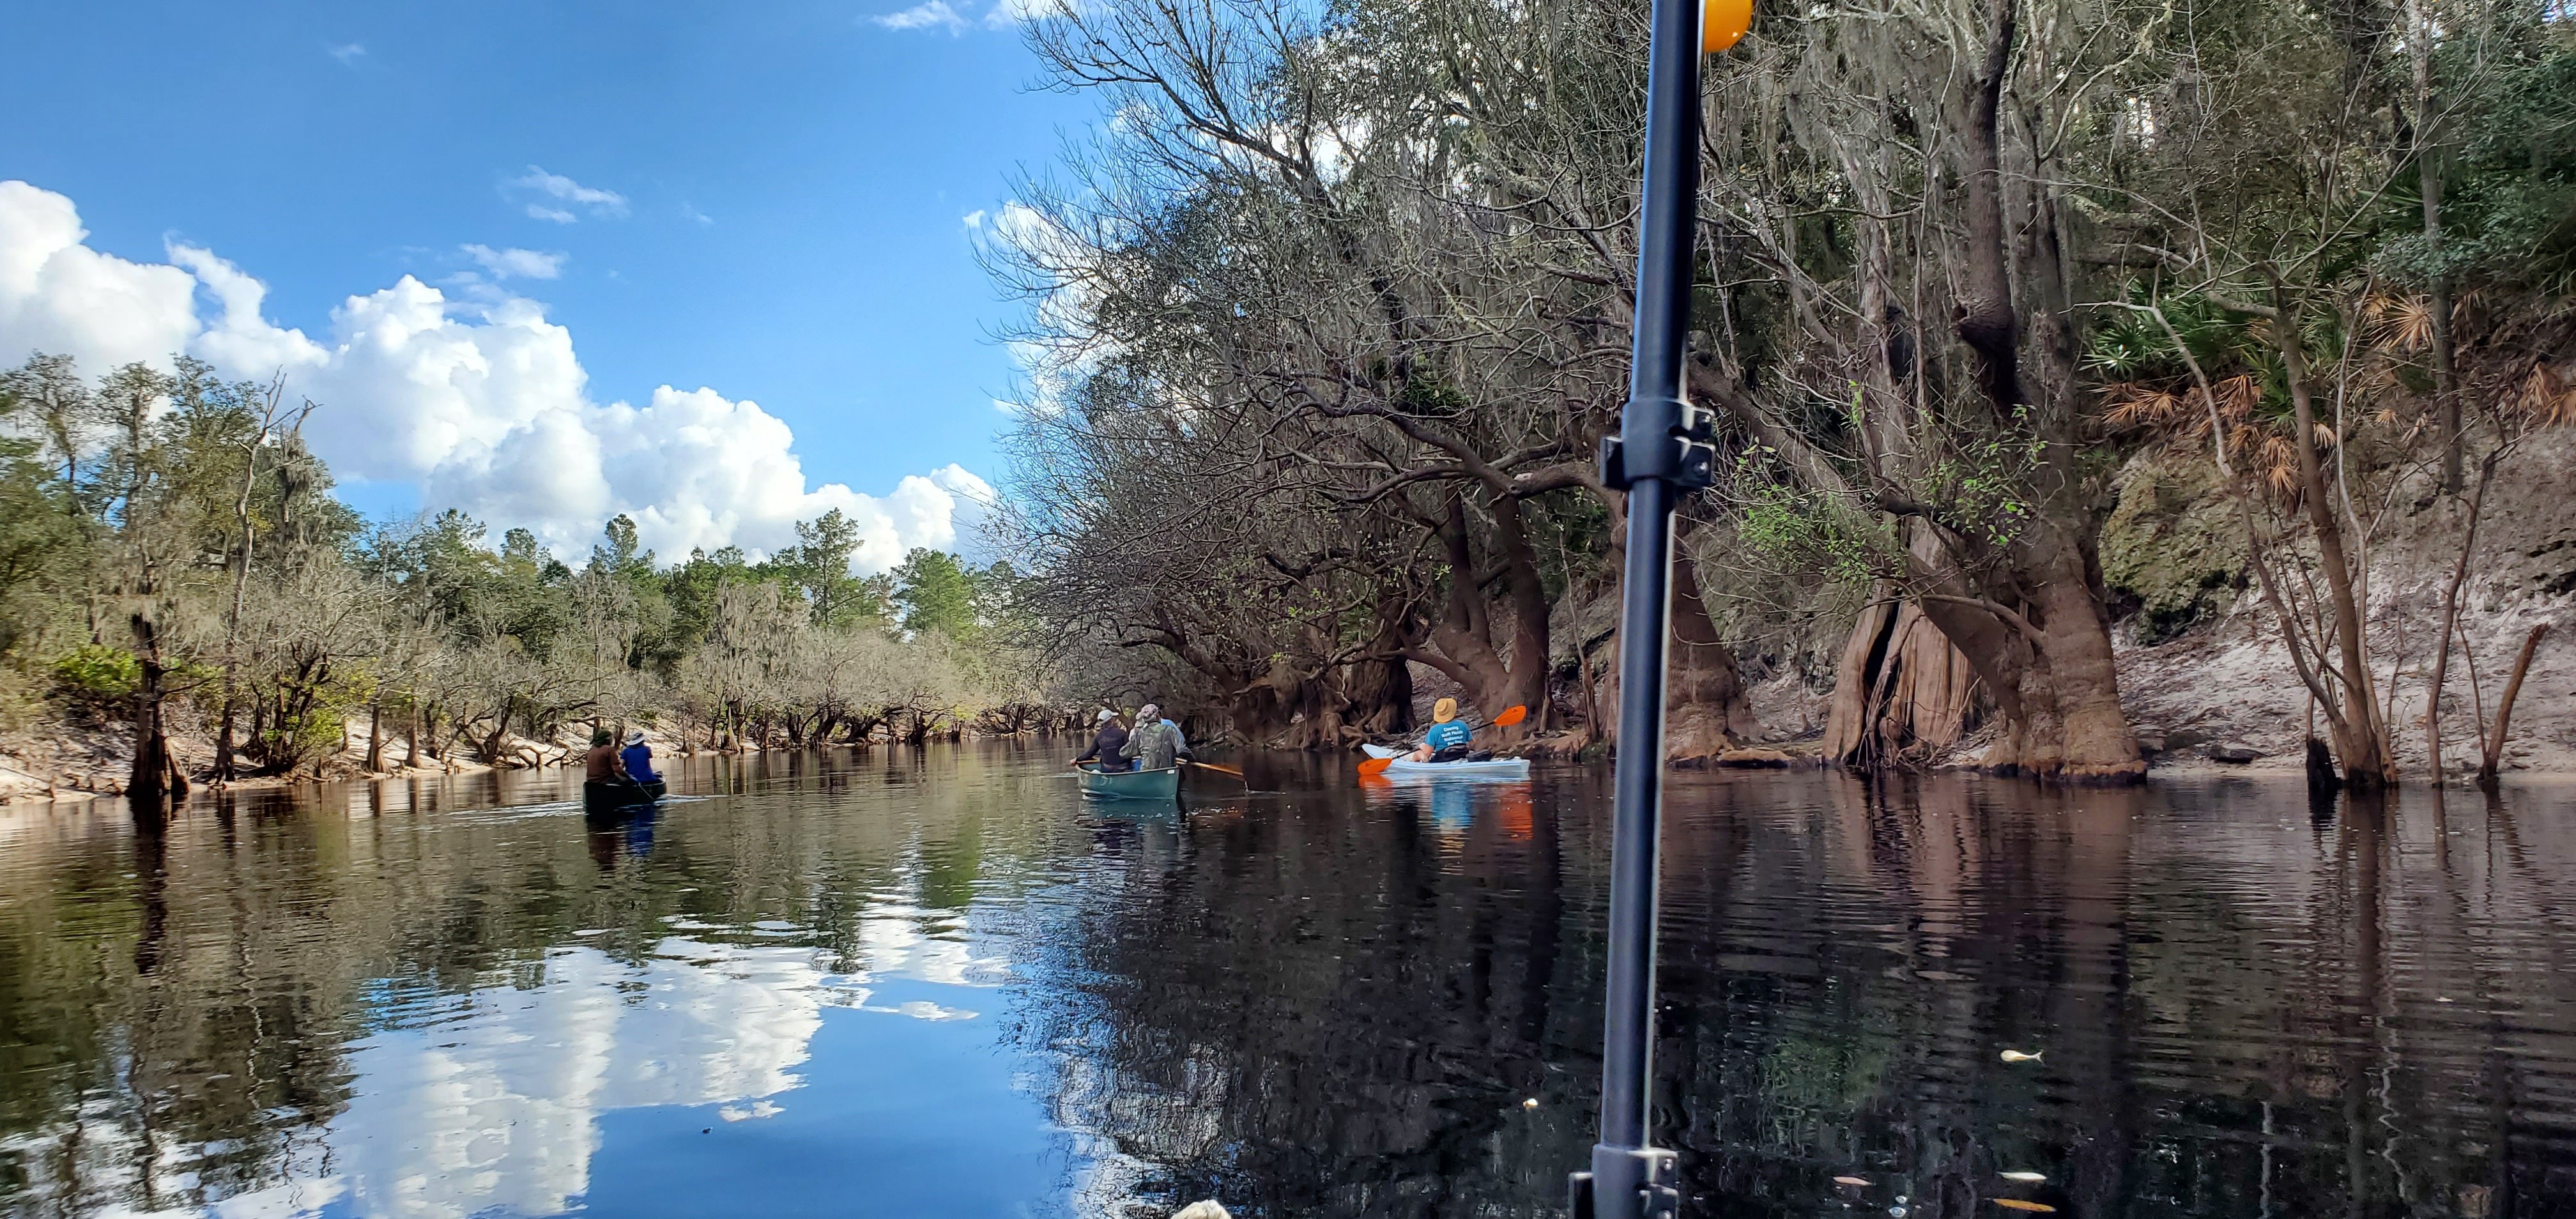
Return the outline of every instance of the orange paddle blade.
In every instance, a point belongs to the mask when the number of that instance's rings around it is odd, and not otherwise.
[[[1511,726],[1519,723],[1527,717],[1528,709],[1523,705],[1515,705],[1502,711],[1492,722],[1493,726]]]
[[[1389,758],[1371,758],[1363,761],[1359,764],[1358,773],[1363,776],[1371,776],[1381,774],[1387,770],[1393,759]]]

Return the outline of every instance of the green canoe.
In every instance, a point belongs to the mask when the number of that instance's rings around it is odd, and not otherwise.
[[[1180,770],[1177,766],[1158,770],[1103,773],[1088,765],[1080,768],[1082,790],[1087,795],[1108,799],[1150,800],[1166,802],[1176,801],[1179,789]]]

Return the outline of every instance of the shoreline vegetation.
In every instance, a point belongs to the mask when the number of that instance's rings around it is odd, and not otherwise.
[[[1013,341],[1031,362],[985,568],[937,551],[876,555],[833,513],[775,552],[654,556],[623,516],[580,558],[453,513],[369,525],[333,499],[291,385],[225,382],[194,360],[89,371],[40,352],[0,380],[0,720],[20,769],[53,783],[78,754],[152,824],[186,788],[324,772],[358,740],[363,771],[417,755],[508,766],[580,726],[642,724],[703,749],[1016,732],[1151,698],[1194,712],[1193,739],[1325,751],[1412,733],[1431,697],[1531,710],[1496,746],[1590,758],[1614,747],[1623,502],[1594,465],[1625,398],[1646,8],[1404,0],[1163,7],[1113,2],[1056,8],[1023,26],[1052,86],[1097,101],[1104,123],[1026,180],[979,250],[997,282],[1031,306]],[[2178,21],[2169,5],[2053,11],[2006,0],[1768,13],[1710,80],[1688,389],[1718,453],[1713,487],[1684,504],[1674,588],[1669,750],[1684,765],[1778,751],[1874,771],[1962,766],[2069,783],[2127,783],[2187,757],[2289,758],[2320,790],[2576,769],[2576,131],[2576,21],[2540,0],[2415,0],[2353,12],[2263,0]]]
[[[1941,0],[1766,11],[1707,79],[1686,389],[1716,449],[1713,487],[1683,504],[1671,605],[1670,751],[1696,761],[1802,730],[1831,761],[1871,769],[1958,764],[2070,782],[2137,782],[2158,750],[2195,736],[2297,754],[2321,787],[2500,773],[2520,740],[2565,763],[2575,560],[2564,431],[2576,412],[2576,21],[2529,0],[2416,0],[2349,12],[2270,0],[2218,10]],[[1032,306],[1021,345],[1043,353],[1006,497],[1018,553],[1049,555],[1034,609],[1056,655],[1107,666],[1138,654],[1167,658],[1255,738],[1319,748],[1404,729],[1426,673],[1479,707],[1531,706],[1511,745],[1614,743],[1623,501],[1593,464],[1627,393],[1647,5],[1505,9],[1477,0],[1250,1],[1217,9],[1078,5],[1029,27],[1052,87],[1098,101],[1101,129],[1025,182],[986,258]]]
[[[567,564],[521,529],[489,544],[484,525],[457,511],[369,525],[331,496],[329,469],[301,443],[301,422],[320,405],[290,398],[285,384],[225,382],[184,356],[169,374],[135,363],[89,381],[66,359],[41,354],[0,377],[0,739],[0,787],[117,789],[149,825],[190,789],[417,764],[536,765],[596,727],[651,726],[676,745],[716,749],[890,737],[917,741],[971,726],[1016,733],[1043,713],[1043,670],[1014,627],[1028,582],[1006,562],[975,569],[945,551],[870,557],[883,574],[856,576],[865,538],[837,509],[796,525],[797,542],[758,559],[731,547],[665,565],[640,545],[634,521],[618,515],[579,564]]]

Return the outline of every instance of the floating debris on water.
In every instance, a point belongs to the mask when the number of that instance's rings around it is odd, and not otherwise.
[[[1539,1101],[1535,1098],[1527,1098],[1522,1103],[1522,1107],[1526,1110],[1533,1110],[1539,1107]]]
[[[2055,1213],[2057,1208],[2047,1204],[2017,1199],[1994,1199],[1997,1205],[2013,1210],[2034,1213]]]
[[[2008,1049],[2001,1052],[2001,1060],[2006,1063],[2016,1063],[2042,1061],[2044,1052],[2026,1052]]]
[[[2044,1174],[2031,1171],[2007,1171],[1999,1174],[2003,1179],[2019,1183],[2041,1183],[2047,1180]]]
[[[1834,1177],[1833,1182],[1839,1185],[1855,1187],[1865,1187],[1871,1183],[1865,1179],[1854,1176],[1843,1175]]]

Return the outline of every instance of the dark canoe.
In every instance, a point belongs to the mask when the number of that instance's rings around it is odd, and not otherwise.
[[[1080,767],[1082,787],[1086,795],[1107,799],[1148,800],[1167,802],[1176,801],[1179,789],[1180,770],[1177,766],[1160,770],[1103,773],[1089,766]]]
[[[649,805],[663,796],[668,789],[663,781],[656,780],[640,784],[584,781],[583,800],[586,811],[595,814],[610,813]]]

